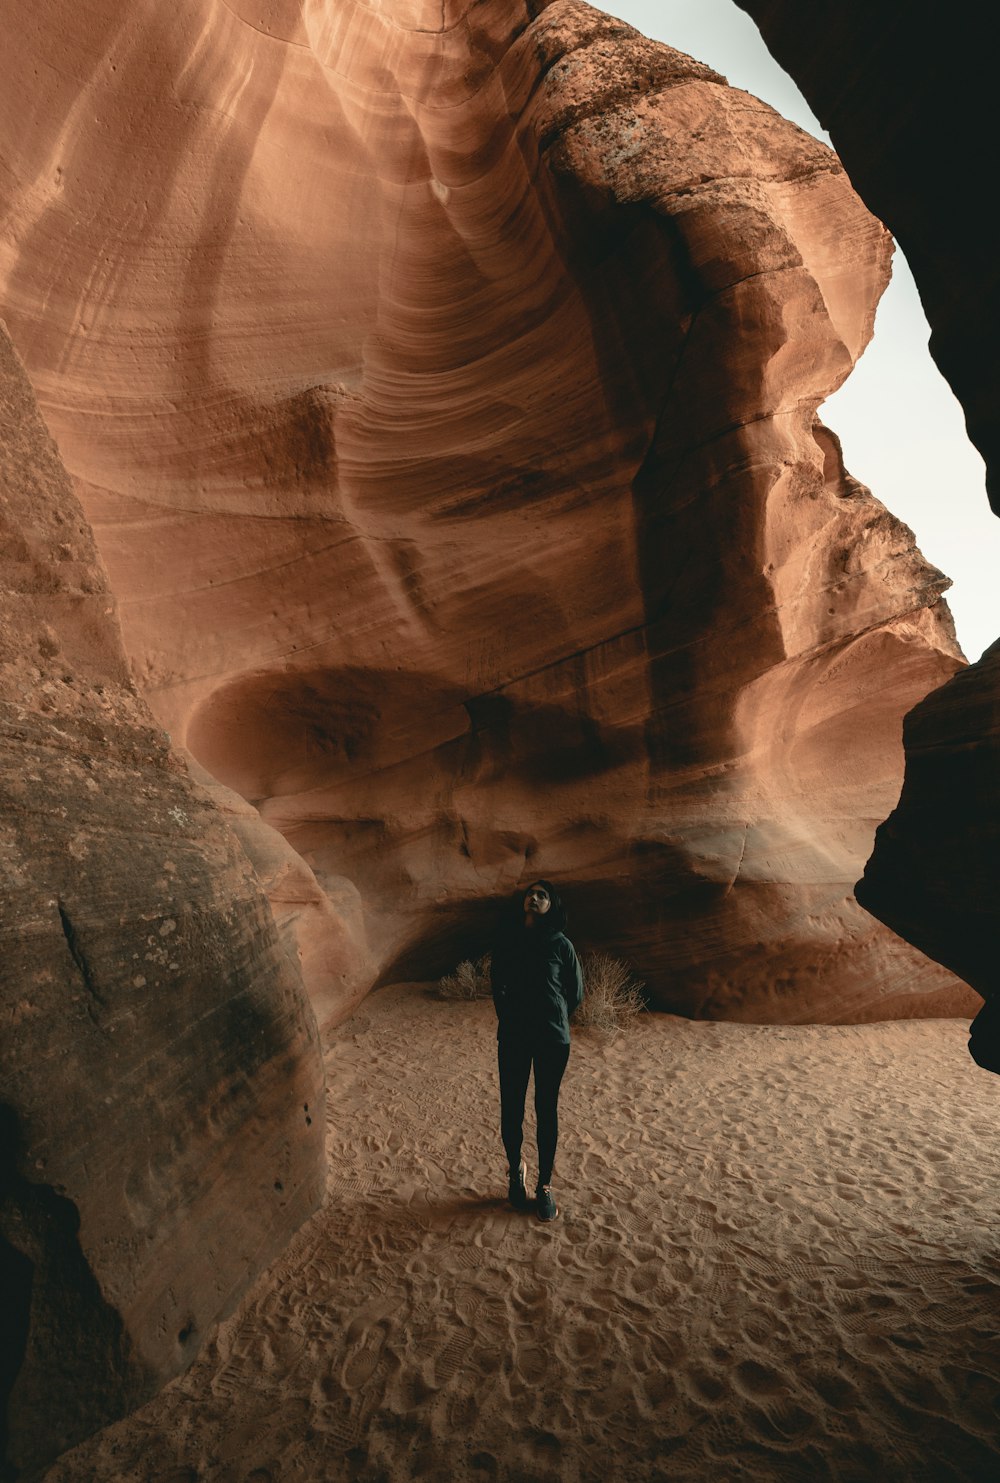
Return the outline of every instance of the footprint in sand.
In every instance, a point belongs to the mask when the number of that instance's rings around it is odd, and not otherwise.
[[[647,1264],[631,1272],[629,1276],[629,1282],[633,1293],[644,1296],[652,1292],[658,1286],[659,1273]]]
[[[653,1230],[654,1224],[653,1216],[648,1207],[638,1205],[631,1208],[624,1208],[619,1213],[620,1224],[630,1235],[638,1237],[648,1237]]]
[[[348,1415],[340,1414],[319,1419],[318,1430],[328,1444],[342,1451],[347,1451],[356,1446],[362,1441],[364,1432],[358,1421]]]
[[[733,1377],[737,1390],[749,1399],[755,1400],[780,1394],[787,1384],[787,1379],[783,1379],[772,1368],[751,1360],[746,1360],[739,1363],[735,1368]]]
[[[589,1326],[576,1328],[571,1335],[571,1345],[578,1359],[585,1360],[591,1358],[599,1351],[602,1341],[596,1328]],[[615,1302],[612,1297],[611,1302]]]
[[[330,1183],[330,1190],[333,1195],[342,1197],[359,1196],[364,1196],[373,1192],[375,1185],[374,1178],[359,1173],[333,1177]]]
[[[728,1387],[725,1377],[721,1373],[703,1364],[695,1363],[689,1366],[684,1377],[688,1391],[699,1404],[712,1407],[719,1403],[726,1395]]]
[[[467,1272],[476,1271],[491,1265],[489,1254],[483,1248],[476,1246],[458,1248],[454,1254],[453,1265],[456,1269]]]
[[[706,1275],[702,1289],[702,1297],[716,1303],[723,1302],[739,1291],[738,1280],[740,1275],[738,1266],[728,1263],[718,1262],[713,1264]]]
[[[790,1279],[808,1284],[819,1282],[830,1275],[830,1263],[809,1261],[789,1253],[778,1252],[773,1256],[739,1242],[730,1242],[730,1246],[741,1266],[773,1288]]]
[[[346,1390],[358,1390],[369,1381],[378,1364],[386,1338],[385,1329],[378,1329],[366,1332],[361,1344],[346,1360],[342,1374],[342,1383]]]
[[[475,1424],[479,1413],[478,1399],[474,1394],[464,1395],[457,1395],[447,1404],[447,1419],[450,1432],[456,1436],[468,1435]]]
[[[558,1223],[561,1227],[560,1239],[556,1248],[555,1259],[561,1267],[573,1266],[579,1263],[581,1256],[580,1248],[588,1246],[594,1238],[596,1228],[593,1216],[583,1216],[576,1213],[563,1215]]]
[[[975,1326],[975,1320],[982,1315],[977,1313],[975,1307],[967,1303],[957,1301],[950,1303],[935,1303],[923,1311],[924,1320],[940,1328],[972,1330]]]
[[[483,1229],[480,1244],[458,1248],[455,1254],[454,1266],[468,1271],[494,1267],[508,1245],[512,1234],[510,1223],[503,1226],[495,1223]]]
[[[681,1218],[686,1215],[692,1224],[691,1237],[693,1243],[700,1246],[713,1245],[719,1221],[717,1208],[714,1204],[700,1201],[693,1201],[681,1211]]]
[[[512,1218],[505,1215],[504,1219],[491,1221],[482,1227],[481,1242],[484,1250],[494,1253],[500,1253],[508,1244],[512,1235]]]
[[[540,1347],[530,1345],[517,1348],[514,1357],[514,1366],[518,1374],[532,1385],[539,1382],[546,1373],[549,1366],[549,1362],[545,1353]]]
[[[212,1379],[210,1383],[210,1390],[213,1395],[221,1398],[228,1403],[234,1403],[245,1381],[246,1371],[245,1364],[231,1359],[225,1365]]]
[[[433,1366],[434,1383],[439,1386],[443,1385],[453,1378],[463,1366],[471,1348],[471,1337],[463,1334],[456,1334],[447,1341],[435,1358]]]
[[[876,1330],[875,1318],[869,1309],[865,1306],[858,1309],[853,1309],[837,1313],[837,1325],[844,1334],[854,1338],[869,1339],[875,1336]]]
[[[381,1188],[388,1186],[395,1187],[403,1177],[412,1172],[412,1167],[400,1159],[390,1159],[383,1161],[373,1158],[362,1159],[354,1177],[370,1181],[372,1185]]]

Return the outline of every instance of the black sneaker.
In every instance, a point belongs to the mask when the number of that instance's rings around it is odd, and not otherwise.
[[[558,1209],[550,1186],[540,1186],[536,1190],[536,1213],[540,1221],[547,1222],[554,1220],[558,1214]]]
[[[508,1198],[511,1205],[518,1209],[527,1209],[529,1202],[526,1184],[526,1165],[522,1159],[516,1171],[512,1169],[509,1174],[509,1181]]]

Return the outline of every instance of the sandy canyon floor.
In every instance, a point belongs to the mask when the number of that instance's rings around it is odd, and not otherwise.
[[[965,1023],[949,1020],[842,1027],[778,1028],[696,1023],[654,1014],[614,1039],[577,1031],[561,1105],[562,1136],[555,1183],[562,1214],[550,1227],[505,1205],[505,1167],[496,1132],[495,1027],[492,1005],[441,1003],[413,984],[375,993],[328,1045],[330,1200],[253,1290],[192,1369],[142,1410],[63,1457],[45,1483],[312,1483],[425,1479],[629,1483],[633,1480],[980,1480],[1000,1478],[1000,1082],[968,1059]]]

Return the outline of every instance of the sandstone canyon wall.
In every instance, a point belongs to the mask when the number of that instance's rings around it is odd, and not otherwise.
[[[314,1019],[251,865],[207,792],[193,782],[130,681],[108,582],[83,514],[37,410],[29,382],[0,325],[0,880],[0,1434],[0,1459],[28,1479],[50,1458],[143,1399],[191,1361],[212,1326],[318,1204],[324,1188],[321,1114],[323,1079]]]
[[[858,909],[850,889],[900,785],[899,717],[961,666],[938,574],[916,552],[911,534],[845,472],[837,443],[815,414],[865,349],[892,248],[827,149],[707,68],[578,2],[274,0],[174,4],[14,0],[4,11],[8,45],[24,62],[0,101],[0,154],[7,205],[0,240],[0,301],[107,562],[135,675],[159,720],[220,785],[248,801],[303,862],[300,868],[256,834],[293,898],[286,904],[325,1022],[343,1015],[378,975],[434,973],[477,946],[498,899],[537,872],[559,878],[577,909],[577,938],[625,951],[661,1006],[692,1014],[789,1021],[943,1012],[963,1004],[956,982]]]
[[[994,510],[1000,515],[1000,289],[987,152],[996,135],[992,49],[982,8],[967,1],[948,7],[892,0],[874,10],[853,0],[812,6],[805,26],[800,7],[777,0],[737,0],[757,22],[776,59],[793,75],[832,138],[860,194],[896,234],[911,264],[931,330],[930,351],[964,407],[970,437],[987,461],[987,487]],[[858,899],[879,918],[987,995],[1000,987],[996,958],[996,904],[1000,891],[1000,831],[996,781],[1000,773],[1000,656],[994,644],[980,660],[917,708],[906,722],[906,780],[898,807],[879,832],[875,852],[858,887]]]

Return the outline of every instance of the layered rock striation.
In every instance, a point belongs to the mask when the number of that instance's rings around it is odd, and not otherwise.
[[[322,1075],[315,1021],[251,864],[208,793],[194,783],[130,681],[105,570],[22,369],[0,325],[0,869],[4,889],[0,909],[0,1305],[0,1416],[7,1419],[1,1462],[28,1479],[59,1452],[145,1398],[190,1362],[211,1328],[320,1202],[323,1192]]]
[[[831,138],[857,192],[896,236],[912,269],[931,330],[930,352],[964,407],[969,437],[985,458],[991,505],[1000,515],[1000,491],[995,478],[1000,459],[1000,376],[995,349],[1000,310],[1000,272],[996,259],[992,193],[988,186],[991,142],[996,132],[993,86],[994,66],[983,10],[971,0],[960,0],[945,12],[931,0],[887,0],[875,9],[859,0],[817,0],[804,20],[801,8],[787,0],[735,0],[757,24],[776,59],[793,76]]]
[[[935,5],[890,3],[873,10],[858,3],[814,5],[804,26],[800,8],[779,0],[738,0],[759,24],[767,44],[796,80],[831,136],[860,194],[896,234],[913,269],[931,329],[930,351],[964,407],[969,434],[987,462],[987,486],[993,508],[1000,514],[1000,393],[996,347],[1000,326],[1000,279],[994,247],[991,192],[983,187],[986,142],[995,135],[991,52],[980,7],[959,3],[944,17]],[[996,991],[995,903],[1000,892],[1000,843],[996,781],[1000,771],[1000,664],[995,644],[980,660],[918,706],[905,722],[906,780],[898,806],[882,828],[857,894],[867,909],[986,995]]]
[[[363,4],[328,0],[117,5],[96,0],[84,18],[61,0],[14,0],[5,24],[25,67],[0,106],[0,147],[11,205],[0,242],[0,298],[112,574],[134,671],[159,720],[218,782],[251,803],[305,863],[291,869],[304,961],[322,974],[316,1002],[330,1022],[379,976],[434,973],[480,945],[500,897],[537,873],[559,878],[577,909],[577,937],[626,952],[658,1004],[690,1014],[764,1020],[853,1019],[954,1008],[956,983],[857,908],[850,888],[899,787],[901,714],[962,665],[941,595],[947,583],[915,550],[911,533],[850,477],[816,411],[865,349],[892,247],[828,150],[705,66],[573,0]]]

